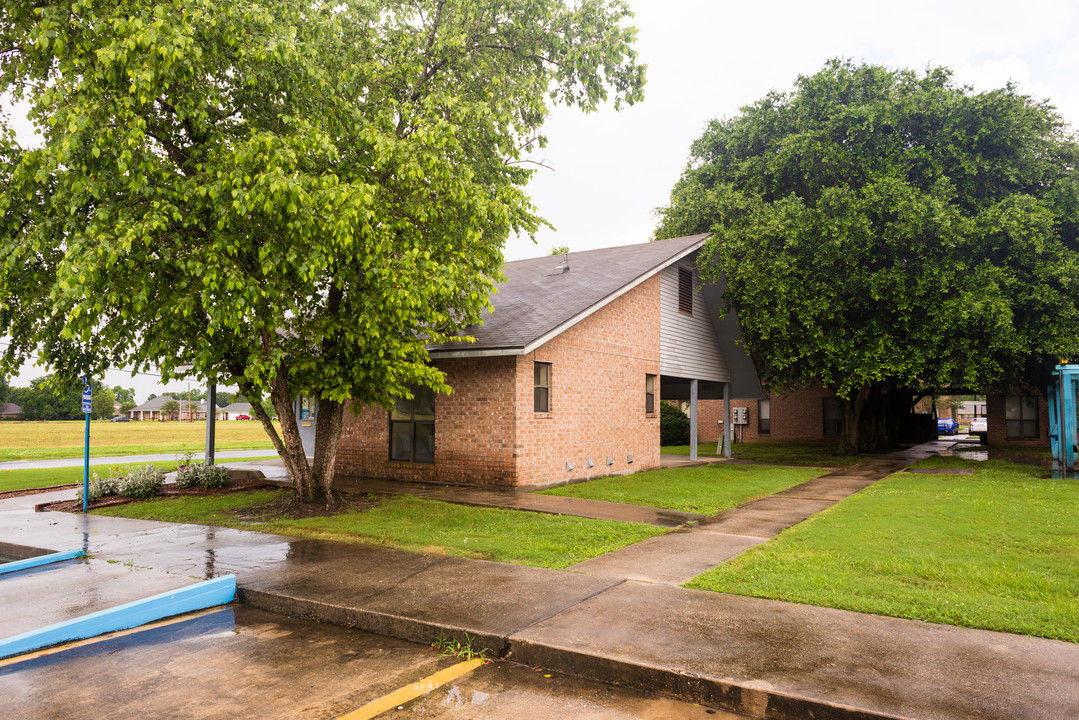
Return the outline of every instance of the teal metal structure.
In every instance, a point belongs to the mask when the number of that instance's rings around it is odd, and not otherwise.
[[[1079,395],[1079,364],[1063,364],[1055,367],[1054,383],[1049,387],[1050,443],[1053,458],[1066,470],[1079,470],[1079,407],[1076,402]]]

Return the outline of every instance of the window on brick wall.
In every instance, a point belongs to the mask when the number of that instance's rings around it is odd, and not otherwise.
[[[546,413],[550,411],[550,392],[551,370],[551,363],[534,362],[534,412],[541,413]]]
[[[645,409],[646,413],[651,414],[655,413],[655,385],[656,375],[652,374],[646,374],[645,391]]]
[[[1010,395],[1005,397],[1005,429],[1007,438],[1018,439],[1035,438],[1039,437],[1038,418],[1038,404],[1036,396],[1022,395]]]
[[[758,424],[758,434],[763,435],[770,434],[770,399],[763,399],[759,401]]]
[[[823,401],[823,435],[826,437],[837,437],[841,434],[842,426],[842,413],[839,400],[835,398],[825,398]]]
[[[693,271],[679,266],[678,271],[678,299],[680,312],[692,315],[693,307]]]
[[[414,398],[396,398],[390,413],[390,456],[392,460],[430,463],[434,461],[435,434],[435,394],[429,388],[418,386],[410,387]]]

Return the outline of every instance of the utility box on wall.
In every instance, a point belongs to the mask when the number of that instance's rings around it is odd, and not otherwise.
[[[734,407],[732,410],[732,425],[748,425],[748,408],[744,407]]]

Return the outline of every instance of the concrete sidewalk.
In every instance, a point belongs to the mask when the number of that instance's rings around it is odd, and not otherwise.
[[[778,493],[745,504],[676,531],[648,539],[574,565],[568,569],[601,576],[673,585],[680,585],[759,544],[866,487],[952,445],[954,441],[933,441],[883,455],[810,480]]]
[[[32,507],[42,496],[0,500],[0,541],[53,549],[83,545],[96,560],[134,566],[186,580],[236,573],[241,601],[261,608],[426,643],[442,632],[462,640],[467,631],[476,647],[486,647],[517,662],[720,707],[752,716],[783,719],[882,718],[1049,720],[1079,717],[1079,645],[625,580],[618,578],[405,552],[376,547],[302,540],[225,529],[56,513],[34,513]],[[27,598],[7,579],[0,582],[0,603],[25,603]]]

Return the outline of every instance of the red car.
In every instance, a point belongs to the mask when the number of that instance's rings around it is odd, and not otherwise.
[[[242,415],[238,415],[234,418],[237,420],[251,420],[251,417],[245,414],[240,414]]]

